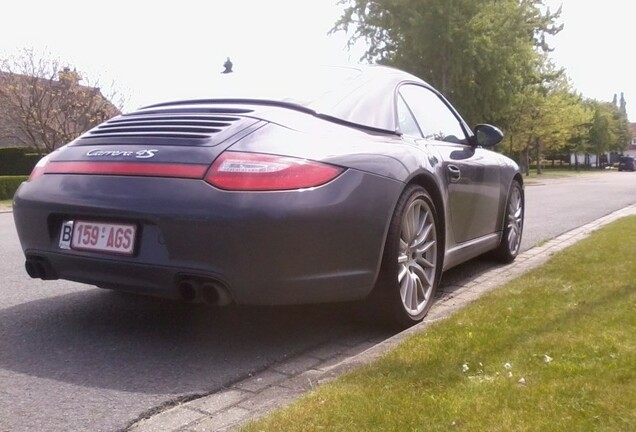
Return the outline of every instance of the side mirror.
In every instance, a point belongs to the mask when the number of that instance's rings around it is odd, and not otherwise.
[[[474,127],[474,131],[473,144],[477,146],[484,147],[490,147],[494,146],[499,143],[503,140],[504,136],[500,129],[494,126],[487,124],[480,124]]]

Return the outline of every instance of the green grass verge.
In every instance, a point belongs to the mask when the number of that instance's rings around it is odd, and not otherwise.
[[[0,200],[0,211],[2,211],[11,210],[12,206],[12,200]]]
[[[247,431],[499,431],[636,431],[636,252],[636,216],[615,223],[555,257],[546,265],[487,295],[445,321],[435,324],[424,333],[409,339],[398,348],[370,366],[360,369],[314,391],[295,404],[243,429]]]
[[[590,169],[577,171],[568,169],[545,169],[541,175],[537,175],[536,170],[531,170],[529,176],[527,176],[523,173],[524,182],[529,183],[536,183],[542,180],[556,179],[563,178],[583,176],[597,174],[602,174],[616,172],[615,170],[606,170]]]

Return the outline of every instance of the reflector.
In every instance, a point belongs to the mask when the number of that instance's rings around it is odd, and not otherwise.
[[[207,169],[207,165],[193,164],[148,163],[118,162],[86,162],[79,161],[75,162],[50,162],[44,168],[44,174],[78,174],[111,175],[147,176],[160,177],[195,178],[201,179]]]

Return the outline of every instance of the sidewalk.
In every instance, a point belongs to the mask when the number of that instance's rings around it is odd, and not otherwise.
[[[226,431],[239,427],[295,400],[304,393],[332,380],[352,369],[368,364],[394,348],[411,335],[425,331],[429,324],[444,319],[486,293],[547,262],[552,255],[587,237],[590,233],[621,218],[636,214],[636,205],[632,205],[562,235],[542,245],[520,254],[513,264],[495,267],[474,278],[470,277],[445,288],[439,295],[427,317],[423,322],[384,341],[354,340],[349,343],[329,344],[279,364],[275,364],[263,372],[237,383],[222,391],[178,405],[134,424],[127,430],[131,432],[165,432]]]

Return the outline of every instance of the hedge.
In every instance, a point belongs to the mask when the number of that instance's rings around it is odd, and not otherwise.
[[[0,200],[5,200],[12,199],[16,191],[20,184],[28,179],[28,176],[0,176]]]
[[[41,154],[33,153],[33,149],[25,147],[9,147],[7,148],[0,148],[0,176],[20,176],[29,175],[32,170],[41,157]]]

